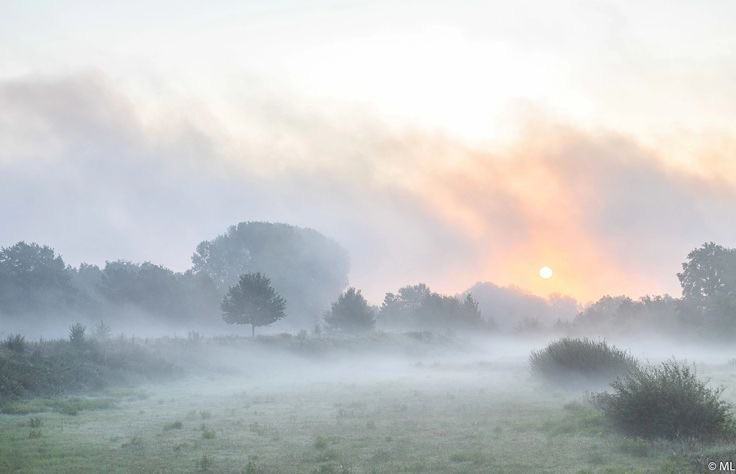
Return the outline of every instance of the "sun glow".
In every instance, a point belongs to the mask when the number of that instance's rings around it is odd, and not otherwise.
[[[545,266],[539,269],[539,276],[543,279],[547,280],[553,277],[553,271],[549,266]]]

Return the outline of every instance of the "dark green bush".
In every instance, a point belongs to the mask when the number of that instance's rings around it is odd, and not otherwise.
[[[534,375],[549,381],[562,384],[597,382],[607,382],[619,376],[630,372],[638,367],[637,361],[627,352],[609,345],[604,341],[597,342],[585,338],[581,339],[563,338],[552,343],[542,350],[532,352],[530,359],[531,370]]]
[[[595,399],[613,425],[630,435],[646,438],[663,438],[670,439],[693,438],[709,438],[733,432],[733,419],[729,404],[721,399],[722,388],[708,388],[705,382],[698,379],[694,369],[687,365],[673,360],[654,366],[632,371],[611,383],[613,393],[598,394]]]
[[[44,397],[63,394],[79,393],[99,390],[110,384],[131,382],[169,375],[175,372],[171,364],[154,355],[141,345],[122,340],[108,341],[103,344],[83,339],[74,343],[72,339],[40,342],[24,342],[24,351],[9,350],[6,343],[0,350],[0,400],[5,401],[28,397]]]

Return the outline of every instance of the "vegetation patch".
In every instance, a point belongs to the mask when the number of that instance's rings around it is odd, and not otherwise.
[[[45,412],[55,412],[68,415],[77,415],[80,411],[97,410],[115,408],[116,404],[115,400],[107,398],[63,398],[51,399],[48,398],[44,399],[35,399],[20,401],[12,401],[4,403],[0,408],[0,413],[7,414],[14,414],[18,415]]]
[[[121,338],[102,342],[85,337],[85,327],[75,323],[70,329],[68,339],[48,341],[28,342],[20,336],[10,336],[0,347],[0,399],[15,400],[31,397],[41,397],[98,391],[110,385],[141,379],[152,379],[172,375],[177,372],[171,364],[152,354],[141,345]]]
[[[638,366],[637,361],[627,352],[610,345],[603,341],[595,341],[585,338],[563,338],[552,343],[542,350],[532,352],[530,359],[530,365],[532,374],[549,382],[561,385],[584,385],[605,382],[636,370]]]
[[[164,431],[166,431],[182,429],[183,425],[181,421],[176,421],[174,422],[166,423],[163,428]]]
[[[629,435],[647,438],[686,439],[691,438],[709,438],[734,433],[734,420],[730,405],[721,399],[722,388],[708,388],[706,382],[697,378],[695,370],[686,364],[672,360],[665,362],[658,366],[652,366],[633,371],[618,379],[611,384],[613,392],[600,394],[594,397],[606,416],[613,424]]]

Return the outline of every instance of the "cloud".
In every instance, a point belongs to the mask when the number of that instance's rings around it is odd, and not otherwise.
[[[0,227],[0,244],[7,245],[22,239],[52,244],[71,263],[119,258],[156,261],[180,270],[187,268],[194,245],[221,232],[230,224],[245,220],[283,221],[315,228],[339,240],[352,254],[351,283],[363,287],[373,300],[380,300],[383,291],[420,280],[441,291],[458,292],[479,281],[514,284],[540,294],[569,293],[587,300],[605,293],[677,291],[674,274],[689,249],[709,239],[736,246],[733,185],[701,168],[694,172],[678,168],[655,150],[645,148],[631,138],[606,132],[593,133],[547,119],[529,121],[515,145],[491,150],[475,148],[442,133],[388,127],[361,109],[266,97],[235,104],[226,115],[206,104],[163,104],[152,115],[103,76],[90,74],[61,77],[23,77],[0,82],[0,211],[7,224]],[[536,276],[537,268],[546,264],[555,269],[555,278],[544,283]]]

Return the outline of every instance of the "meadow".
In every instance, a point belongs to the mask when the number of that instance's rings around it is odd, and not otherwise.
[[[649,440],[628,437],[610,427],[600,411],[588,402],[587,392],[571,387],[550,386],[530,376],[528,350],[541,344],[537,341],[506,341],[480,341],[451,348],[417,344],[409,350],[375,353],[336,350],[308,358],[288,350],[239,341],[202,342],[196,347],[167,353],[193,369],[173,380],[140,384],[133,388],[111,387],[89,395],[24,399],[6,403],[0,416],[0,472],[71,472],[376,473],[416,472],[503,473],[536,472],[706,472],[706,461],[736,459],[736,447],[723,441]],[[723,398],[736,403],[736,367],[725,358],[709,355],[696,362],[699,375],[711,379],[711,384],[727,386]]]

